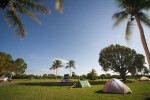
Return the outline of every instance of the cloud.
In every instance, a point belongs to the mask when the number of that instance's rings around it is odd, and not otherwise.
[[[68,60],[63,59],[59,58],[53,58],[53,62],[55,60],[59,60],[63,62],[61,63],[68,63]]]

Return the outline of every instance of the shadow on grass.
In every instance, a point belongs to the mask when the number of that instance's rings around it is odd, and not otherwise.
[[[98,93],[103,94],[107,94],[105,93],[101,90],[94,92],[96,93],[100,94]]]
[[[114,94],[121,95],[125,95],[122,93],[106,93],[101,90],[94,92],[100,94]],[[132,93],[128,93],[126,94],[130,94]],[[150,99],[148,99],[146,100],[150,100]]]
[[[108,81],[90,81],[88,82],[92,85],[103,85]],[[128,80],[124,81],[121,81],[126,84],[127,83],[133,83],[133,81]]]
[[[150,100],[150,97],[147,98],[143,100]]]
[[[66,83],[58,82],[38,82],[36,83],[20,83],[17,85],[21,85],[34,86],[61,86],[59,87],[66,86],[71,86],[75,83],[73,82]]]

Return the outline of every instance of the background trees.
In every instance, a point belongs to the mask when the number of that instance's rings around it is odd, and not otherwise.
[[[87,79],[94,80],[95,80],[99,77],[98,76],[95,69],[91,69],[93,70],[91,72],[87,74]]]
[[[139,72],[144,68],[145,60],[144,56],[141,54],[137,54],[135,50],[129,48],[124,46],[121,46],[117,44],[115,45],[111,45],[101,50],[100,54],[99,55],[99,63],[104,71],[108,71],[111,70],[115,72],[118,72],[123,80],[126,80],[126,76],[128,73],[132,73],[130,74],[135,75],[137,71],[138,72]]]
[[[118,5],[118,7],[120,7],[123,11],[115,13],[112,17],[116,19],[116,21],[114,25],[115,26],[119,25],[120,23],[126,19],[128,19],[127,25],[126,28],[126,40],[129,40],[130,39],[130,35],[132,34],[133,23],[133,22],[135,18],[140,32],[141,40],[141,41],[143,45],[143,47],[145,51],[147,59],[149,66],[150,68],[150,55],[149,50],[147,46],[146,39],[145,39],[143,27],[142,27],[141,23],[142,21],[145,25],[150,26],[150,17],[143,11],[145,10],[149,10],[150,8],[150,1],[148,0],[116,0]]]

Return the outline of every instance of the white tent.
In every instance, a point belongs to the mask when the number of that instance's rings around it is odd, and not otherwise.
[[[107,93],[120,93],[124,94],[128,93],[132,93],[132,91],[128,88],[129,87],[124,84],[124,83],[117,79],[113,78],[111,79],[109,79],[105,84],[103,88],[103,91]]]
[[[8,79],[9,78],[0,77],[0,81],[7,81]]]
[[[150,81],[150,79],[148,77],[142,76],[140,79],[140,81]]]

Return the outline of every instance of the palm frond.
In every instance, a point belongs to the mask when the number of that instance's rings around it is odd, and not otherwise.
[[[33,14],[23,7],[17,4],[16,5],[18,10],[19,8],[19,12],[20,10],[21,12],[26,14],[33,18],[35,20],[40,24],[41,24],[41,21],[37,19],[37,17],[33,15]]]
[[[21,6],[30,11],[37,13],[41,13],[45,15],[46,14],[51,12],[52,11],[48,8],[42,5],[41,3],[36,3],[32,1],[36,1],[35,0],[31,1],[33,0],[15,0],[15,4],[16,3]],[[41,0],[39,0],[39,1],[40,1]]]
[[[141,7],[140,5],[141,9],[148,10],[150,9],[150,0],[146,1],[142,4],[141,3]]]
[[[125,5],[124,0],[115,0],[117,5],[118,5],[118,7],[123,9],[126,8],[126,3]]]
[[[59,68],[64,66],[60,64],[62,64],[63,63],[59,60],[55,60],[54,62],[53,60],[53,64],[50,69],[50,70],[54,70]]]
[[[51,70],[55,70],[56,68],[53,64],[50,69]]]
[[[59,10],[60,13],[64,12],[63,11],[63,0],[57,0],[56,3],[56,10]]]
[[[70,68],[70,66],[66,66],[65,69]]]
[[[123,12],[115,13],[112,18],[115,18],[116,20],[116,21],[113,26],[113,27],[117,26],[128,17],[128,15],[125,11],[121,11]]]
[[[132,21],[128,21],[127,23],[126,30],[126,39],[128,43],[128,40],[130,40],[130,37],[132,33],[133,23]]]
[[[66,64],[69,65],[64,68],[74,68],[75,70],[75,61],[73,60],[68,60],[70,61]]]
[[[150,18],[147,14],[143,13],[143,15],[138,18],[146,25],[150,27]]]
[[[27,34],[25,26],[21,21],[15,12],[14,8],[12,8],[14,7],[10,5],[11,9],[12,10],[6,10],[5,13],[5,19],[9,25],[9,27],[14,28],[15,34],[21,37],[21,41]]]

